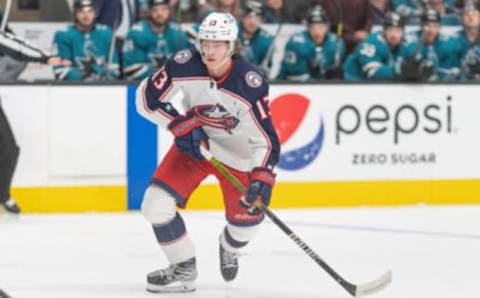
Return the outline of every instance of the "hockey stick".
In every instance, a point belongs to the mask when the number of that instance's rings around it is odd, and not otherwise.
[[[5,9],[2,21],[0,27],[0,32],[5,32],[7,23],[10,15],[12,0],[7,0],[5,5]]]
[[[359,285],[354,284],[347,281],[334,270],[296,234],[289,228],[267,207],[260,204],[257,206],[261,208],[268,217],[291,239],[309,256],[352,296],[357,297],[377,292],[389,285],[392,280],[392,274],[390,270],[377,279],[367,283]],[[208,150],[201,146],[201,153],[218,171],[242,193],[245,194],[247,190],[245,186],[220,162],[215,158],[212,155]]]
[[[107,59],[106,64],[106,71],[105,78],[108,80],[112,80],[116,79],[112,77],[112,73],[110,72],[112,68],[113,62],[115,55],[117,44],[121,37],[117,36],[119,26],[121,21],[120,20],[116,20],[112,27],[112,36],[110,41],[110,45]],[[120,63],[120,60],[116,62]],[[120,70],[120,64],[119,67],[119,72]],[[117,58],[120,59],[120,57]],[[120,71],[119,74],[120,76]]]
[[[337,67],[340,66],[341,62],[341,57],[340,49],[341,41],[343,40],[344,26],[344,19],[343,8],[341,4],[340,0],[335,0],[334,2],[338,15],[337,29],[336,31],[337,37],[335,45],[335,50],[334,63],[333,67]]]
[[[270,74],[271,70],[269,66],[270,63],[276,48],[276,42],[279,35],[282,30],[283,26],[283,17],[280,17],[279,23],[276,30],[275,34],[265,56],[260,65],[260,69],[264,71],[268,79],[270,79]]]

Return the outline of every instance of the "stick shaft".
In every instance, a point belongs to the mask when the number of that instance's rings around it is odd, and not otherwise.
[[[334,270],[312,249],[271,211],[268,207],[262,205],[260,206],[266,215],[293,241],[309,256],[346,290],[353,296],[355,296],[356,286],[351,284],[345,280]],[[226,177],[238,190],[245,194],[247,190],[245,186],[226,168],[208,152],[208,154],[202,147],[202,153],[220,173]]]
[[[1,25],[0,26],[0,32],[5,32],[7,23],[10,15],[11,6],[12,2],[12,0],[6,0],[5,9]]]

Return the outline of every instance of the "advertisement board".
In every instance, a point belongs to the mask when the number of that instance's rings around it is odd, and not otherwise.
[[[271,89],[271,111],[273,120],[282,143],[282,157],[278,167],[280,180],[291,181],[317,181],[403,179],[474,179],[480,177],[480,168],[471,165],[480,165],[480,144],[479,119],[475,111],[480,107],[480,103],[475,95],[480,91],[478,86],[468,85],[451,87],[446,85],[439,86],[365,85],[330,85],[328,86],[307,86],[300,88],[289,86],[276,86]]]

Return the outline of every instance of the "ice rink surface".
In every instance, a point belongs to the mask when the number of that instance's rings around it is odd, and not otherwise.
[[[150,227],[140,213],[60,215],[24,215],[17,219],[0,216],[0,288],[14,298],[141,297],[264,298],[339,298],[350,296],[282,232],[267,219],[255,241],[248,248],[247,255],[241,258],[239,275],[234,282],[227,284],[220,277],[218,255],[218,236],[225,224],[222,212],[187,212],[183,213],[190,234],[196,246],[199,275],[196,292],[187,294],[150,294],[145,291],[145,275],[151,271],[167,265]],[[375,278],[390,268],[393,272],[393,283],[386,289],[372,297],[387,298],[480,298],[480,206],[449,206],[437,207],[415,206],[416,207],[294,210],[274,210],[278,216],[336,270],[351,282],[364,282]]]

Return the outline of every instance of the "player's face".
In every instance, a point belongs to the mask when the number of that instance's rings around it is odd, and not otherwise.
[[[402,27],[398,27],[390,26],[385,29],[385,33],[384,35],[387,42],[391,47],[395,47],[399,45],[401,43],[403,35],[404,32]]]
[[[428,3],[429,7],[441,13],[442,14],[445,10],[445,5],[443,0],[430,0]]]
[[[283,0],[267,0],[266,3],[267,6],[273,9],[277,10],[282,8],[283,4]]]
[[[161,26],[165,25],[168,21],[170,17],[170,9],[168,5],[156,5],[151,8],[150,17],[151,21],[157,26]]]
[[[204,62],[209,69],[215,69],[219,66],[224,62],[228,52],[228,41],[223,41],[201,40],[201,48],[204,55]]]
[[[243,27],[246,32],[252,34],[256,32],[260,25],[261,21],[259,16],[254,15],[251,14],[246,16],[243,19]]]
[[[316,44],[321,44],[324,40],[328,30],[328,25],[326,24],[312,24],[310,25],[309,26],[309,33],[312,39],[315,43]]]
[[[467,28],[476,28],[480,27],[480,12],[477,10],[470,10],[465,12],[464,12],[462,16],[463,25]]]
[[[423,28],[425,36],[426,41],[428,44],[432,44],[435,40],[440,30],[440,24],[436,22],[428,22],[424,24]]]
[[[89,27],[93,25],[95,18],[95,14],[96,16],[95,10],[91,7],[87,7],[77,11],[75,17],[78,23],[83,27]]]
[[[235,2],[235,0],[221,0],[219,1],[220,5],[225,6],[233,6]]]

